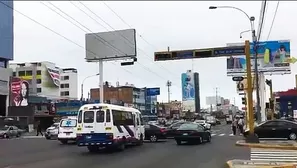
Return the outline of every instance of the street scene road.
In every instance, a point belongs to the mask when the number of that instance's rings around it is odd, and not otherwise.
[[[80,148],[75,145],[61,145],[58,141],[52,140],[47,140],[44,138],[27,138],[25,137],[16,139],[4,140],[0,140],[0,167],[19,168],[37,168],[41,167],[45,168],[60,167],[84,167],[95,168],[99,167],[110,168],[115,168],[125,165],[131,168],[148,168],[153,167],[157,168],[166,167],[174,168],[185,167],[223,167],[226,161],[234,158],[249,159],[249,149],[240,147],[234,145],[237,140],[242,139],[240,136],[229,137],[230,131],[230,125],[221,125],[213,128],[213,134],[221,135],[225,136],[213,136],[211,144],[209,143],[198,145],[187,145],[177,146],[174,140],[168,140],[156,143],[144,143],[144,145],[140,147],[131,147],[122,152],[107,153],[103,151],[97,154],[90,154],[86,148]]]

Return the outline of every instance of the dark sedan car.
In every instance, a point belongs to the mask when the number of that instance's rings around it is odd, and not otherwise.
[[[181,145],[183,142],[190,143],[200,144],[204,142],[210,142],[211,140],[211,133],[202,126],[200,124],[192,123],[184,123],[186,124],[182,124],[176,131],[174,138],[177,144],[177,145]]]
[[[167,128],[167,137],[171,137],[170,138],[174,137],[177,129],[183,124],[188,123],[192,123],[188,121],[180,121],[178,122],[177,122],[173,124],[168,127]]]
[[[166,130],[167,129],[161,126],[152,124],[147,124],[149,125],[145,125],[145,138],[146,140],[150,140],[152,142],[156,142],[160,139],[166,139],[167,137]]]
[[[260,138],[285,138],[291,140],[297,140],[297,123],[292,121],[279,119],[277,120],[270,120],[262,123],[255,127],[254,130],[255,134]],[[246,130],[244,133],[244,136],[248,135],[249,131],[250,130]]]

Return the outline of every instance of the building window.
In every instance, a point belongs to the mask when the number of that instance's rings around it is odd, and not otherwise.
[[[25,76],[25,71],[19,71],[18,74],[18,76]]]
[[[26,76],[32,76],[32,71],[26,71]]]
[[[69,91],[63,91],[65,92],[61,92],[60,95],[63,96],[69,96]]]
[[[41,75],[41,70],[37,70],[36,74],[39,75]]]
[[[15,77],[16,76],[16,72],[13,72],[12,76]]]
[[[69,84],[64,84],[65,89],[66,88],[69,88]]]
[[[65,88],[65,84],[61,84],[60,87],[61,88]]]
[[[37,93],[41,93],[42,91],[42,89],[41,88],[37,88]]]
[[[63,80],[69,80],[69,76],[65,76],[64,75]]]
[[[39,84],[41,84],[41,79],[36,79],[36,83]]]

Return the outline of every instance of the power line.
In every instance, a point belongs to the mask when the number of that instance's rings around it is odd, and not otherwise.
[[[97,17],[105,23],[112,29],[115,30],[112,26],[105,21],[99,16],[89,8],[81,2],[79,0],[79,4],[80,2],[86,9]],[[145,69],[150,72],[154,74],[162,79],[163,79],[165,78],[161,76],[157,73],[153,71],[147,67],[142,64],[138,62],[136,62],[140,65]],[[81,11],[86,15],[93,20],[97,20],[92,17],[82,9],[80,8],[72,2],[71,3],[71,4]],[[142,52],[147,56],[148,56],[144,51]],[[108,31],[109,31],[106,27],[104,28]],[[180,86],[177,86],[179,88],[180,90]],[[162,68],[166,70],[164,67]],[[166,71],[170,72],[169,70]],[[97,21],[96,23],[98,23]],[[175,86],[177,85],[173,85]]]
[[[103,22],[108,25],[111,29],[115,30],[112,26],[101,17],[94,12],[88,7],[83,3],[80,1],[78,2],[82,5],[90,12],[98,18]],[[120,18],[120,20],[122,20],[128,27],[132,29],[132,26],[131,26],[113,10],[106,4],[105,4],[116,16]],[[150,56],[143,50],[137,47],[137,49],[143,53],[146,57],[150,58]],[[159,67],[167,71],[175,76],[176,74],[173,73],[164,67],[160,65],[159,66]],[[109,30],[105,27],[105,28],[107,31]],[[137,31],[136,33],[138,34]],[[124,35],[123,37],[125,38]],[[148,43],[147,40],[146,42]],[[157,63],[156,65],[158,65]]]
[[[46,3],[40,2],[55,13],[57,14],[77,27],[86,33],[88,32],[77,25],[78,24],[79,24],[80,25],[89,31],[93,32],[89,29],[89,28],[82,24],[71,16],[69,15],[61,9],[55,5],[50,2],[47,3],[51,4],[54,7],[59,11],[73,20],[77,23],[77,24],[73,23],[73,22],[61,14],[59,13],[54,9],[45,4]],[[159,77],[163,79],[165,78],[163,77],[162,77],[158,74],[152,71],[148,68],[144,66],[143,65],[144,69],[145,69],[150,72],[153,73]],[[132,74],[131,72],[123,68],[121,69],[123,69],[131,74]],[[112,63],[112,64],[116,65],[113,63]]]
[[[97,54],[95,53],[94,53],[84,48],[84,47],[70,39],[57,32],[50,28],[42,24],[34,19],[23,13],[17,10],[1,1],[0,2],[0,3],[14,11],[28,19],[42,27],[46,29],[59,36],[63,38],[69,42],[79,47],[80,48],[84,49],[85,51],[93,53],[95,55]],[[133,75],[131,72],[125,69],[124,70]]]
[[[258,31],[258,38],[257,36],[258,40],[258,42],[261,38],[262,31],[263,29],[263,25],[265,17],[266,8],[267,2],[267,0],[264,0],[262,4],[264,5],[262,5],[263,7],[261,9],[260,13],[260,17]]]
[[[272,31],[273,25],[274,27],[274,23],[278,10],[280,0],[279,2],[278,0],[277,4],[274,14],[273,18],[269,31],[267,38],[267,42],[269,38]]]

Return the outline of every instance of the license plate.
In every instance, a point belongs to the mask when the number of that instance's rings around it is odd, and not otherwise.
[[[91,136],[86,136],[86,139],[91,139]]]
[[[189,134],[187,133],[183,133],[184,136],[185,134],[185,136]]]

